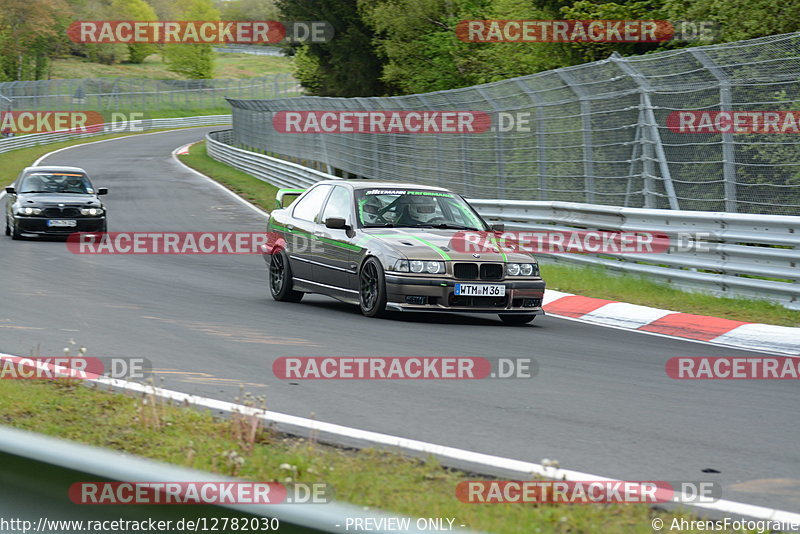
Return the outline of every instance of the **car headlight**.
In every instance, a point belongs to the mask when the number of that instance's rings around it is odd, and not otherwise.
[[[410,272],[415,273],[441,274],[445,272],[445,267],[444,262],[436,261],[431,261],[411,260],[409,262]]]
[[[82,208],[81,210],[81,214],[85,216],[98,216],[103,214],[104,210],[101,208]]]
[[[526,263],[522,264],[514,263],[509,263],[506,267],[507,274],[510,276],[539,276],[539,269],[538,264],[534,263]]]
[[[42,210],[40,208],[32,207],[21,207],[17,212],[18,214],[28,216],[41,214]]]
[[[408,260],[397,260],[394,264],[388,268],[388,270],[398,272],[409,272],[409,264]]]

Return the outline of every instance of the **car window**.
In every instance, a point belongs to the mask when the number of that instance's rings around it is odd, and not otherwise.
[[[356,191],[358,221],[365,227],[386,226],[409,227],[441,227],[483,230],[485,225],[471,207],[459,196],[449,192],[406,189],[373,189]]]
[[[80,194],[95,193],[88,179],[85,175],[78,173],[44,172],[35,172],[27,175],[22,179],[19,189],[20,193],[31,193],[35,192],[48,193],[71,193]]]
[[[314,221],[321,209],[323,203],[331,187],[330,185],[319,185],[310,190],[303,198],[295,202],[293,213],[294,218],[310,221]]]
[[[330,218],[342,218],[350,222],[351,206],[351,197],[347,188],[340,186],[335,186],[325,206],[320,222],[323,222]]]

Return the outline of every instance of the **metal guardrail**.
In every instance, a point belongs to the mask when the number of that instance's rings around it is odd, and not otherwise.
[[[279,47],[269,46],[243,45],[229,45],[224,47],[216,47],[212,49],[216,52],[223,53],[231,53],[255,55],[266,56],[283,56],[283,49]]]
[[[86,527],[86,521],[147,520],[176,522],[182,519],[208,518],[207,525],[213,524],[211,518],[240,518],[240,522],[254,518],[277,518],[280,523],[279,532],[342,532],[348,518],[370,518],[374,521],[380,518],[397,517],[381,511],[335,502],[324,504],[216,505],[77,505],[69,499],[69,487],[76,482],[230,482],[234,479],[211,473],[194,470],[7,427],[0,427],[0,462],[3,467],[0,471],[0,518],[8,522],[11,518],[31,522],[28,531],[67,533],[98,530]],[[0,532],[23,532],[21,528],[6,529],[0,525]],[[83,525],[56,522],[83,521]],[[391,532],[379,527],[376,532]],[[187,531],[170,528],[171,532]],[[420,532],[412,526],[410,532]]]
[[[321,180],[338,179],[337,177],[288,161],[241,149],[231,146],[232,140],[231,136],[232,130],[207,133],[207,152],[212,158],[242,170],[261,180],[280,187],[307,187]]]
[[[13,150],[95,136],[116,133],[127,133],[123,130],[118,132],[112,130],[113,125],[107,123],[101,128],[83,133],[71,132],[49,132],[25,135],[0,140],[0,154]],[[143,119],[140,126],[144,130],[150,130],[215,125],[231,124],[231,115],[209,115],[202,116],[155,119]]]
[[[800,261],[800,216],[734,214],[730,213],[629,208],[564,202],[468,199],[486,220],[505,223],[508,230],[595,230],[658,233],[670,238],[670,243],[677,243],[687,233],[704,233],[703,246],[690,251],[682,251],[673,245],[667,253],[629,254],[536,254],[546,261],[601,266],[625,273],[646,275],[681,288],[712,293],[723,296],[738,296],[772,300],[792,309],[800,309],[800,284],[798,280]],[[207,134],[207,152],[214,158],[280,187],[305,187],[317,181],[337,177],[280,159],[231,146],[232,134],[230,130]]]

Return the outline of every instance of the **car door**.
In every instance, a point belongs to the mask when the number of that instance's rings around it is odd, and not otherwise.
[[[314,279],[320,283],[343,290],[355,290],[356,278],[354,245],[352,241],[354,220],[352,191],[348,187],[336,185],[328,198],[318,222],[316,235],[317,239],[317,252],[312,269]],[[326,228],[325,221],[331,218],[344,218],[350,230]]]
[[[316,221],[323,205],[332,187],[327,184],[321,184],[312,188],[301,198],[296,201],[292,208],[292,217],[287,225],[287,233],[286,238],[290,264],[294,277],[310,281],[314,280],[312,272],[312,264],[317,246],[315,233],[317,229]]]

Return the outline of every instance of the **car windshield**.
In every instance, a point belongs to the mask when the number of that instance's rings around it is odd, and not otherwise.
[[[356,202],[359,221],[363,227],[402,227],[437,228],[475,230],[485,230],[487,226],[463,198],[451,192],[413,189],[363,189],[356,191]]]
[[[25,176],[19,189],[21,193],[45,193],[88,194],[95,193],[87,176],[81,173],[43,172],[36,172]]]

